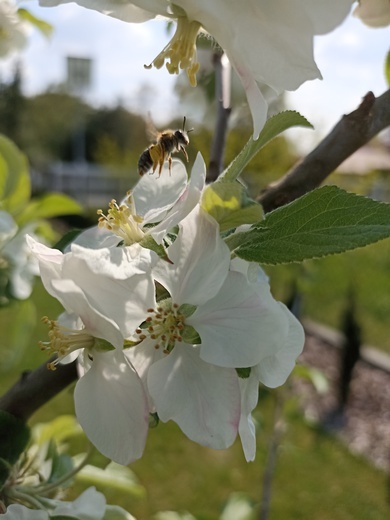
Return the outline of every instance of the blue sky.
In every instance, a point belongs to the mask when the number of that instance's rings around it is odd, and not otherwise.
[[[157,124],[181,112],[171,88],[176,80],[164,70],[145,70],[143,64],[151,62],[168,40],[165,22],[156,20],[141,24],[128,24],[72,4],[51,8],[40,8],[37,0],[18,2],[54,26],[54,35],[48,40],[35,30],[30,32],[29,45],[21,55],[24,71],[24,87],[27,94],[36,94],[51,84],[56,84],[65,80],[66,70],[66,56],[89,57],[94,60],[92,88],[88,96],[90,101],[97,104],[114,104],[119,100],[131,109],[145,105],[145,113],[150,109]],[[307,117],[316,127],[316,132],[294,131],[303,148],[310,148],[328,130],[335,124],[341,115],[354,109],[368,89],[379,95],[387,89],[383,72],[385,56],[390,44],[390,29],[373,29],[366,27],[357,19],[351,16],[344,24],[331,33],[315,38],[315,57],[324,79],[307,82],[296,91],[287,95],[289,107],[297,110]],[[3,78],[11,68],[13,59],[0,65]]]

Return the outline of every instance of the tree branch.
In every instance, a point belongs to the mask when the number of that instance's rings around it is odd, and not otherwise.
[[[68,364],[58,364],[56,370],[54,371],[47,368],[47,363],[43,364],[36,369],[32,371],[22,373],[20,378],[0,399],[0,409],[9,413],[22,420],[27,421],[32,414],[39,408],[64,389],[78,377],[76,365],[76,361]]]
[[[390,125],[390,89],[376,99],[371,91],[365,95],[360,105],[356,110],[342,118],[320,144],[306,157],[289,171],[283,178],[267,187],[258,198],[266,213],[292,201],[319,186],[331,172],[335,170],[342,162],[381,131]]]

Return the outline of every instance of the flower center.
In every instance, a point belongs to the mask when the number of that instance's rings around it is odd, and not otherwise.
[[[163,66],[167,59],[166,67],[170,74],[178,74],[180,69],[186,70],[191,86],[196,86],[197,83],[196,76],[200,66],[197,60],[196,42],[197,36],[201,27],[200,23],[195,21],[189,21],[187,17],[180,15],[177,19],[177,26],[176,31],[171,40],[161,52],[153,61],[150,65],[144,67],[149,69],[153,66],[159,69]]]
[[[167,354],[172,351],[176,342],[183,342],[182,334],[185,327],[185,322],[186,316],[179,311],[179,305],[173,303],[169,300],[164,300],[157,309],[148,309],[148,316],[142,326],[135,331],[140,341],[149,338],[156,341],[155,346],[156,349],[163,348],[163,352]]]
[[[141,225],[143,220],[135,211],[135,207],[132,194],[128,191],[126,202],[119,206],[114,198],[109,204],[109,208],[106,216],[100,208],[97,212],[99,216],[98,225],[101,228],[105,228],[111,231],[118,236],[124,241],[124,245],[128,246],[141,241],[145,234],[142,229]]]
[[[82,330],[74,330],[60,325],[57,321],[51,320],[46,316],[41,319],[49,328],[48,336],[50,341],[38,343],[42,351],[46,351],[51,354],[57,354],[57,358],[52,362],[48,363],[48,369],[55,370],[58,364],[67,356],[73,352],[83,348],[90,349],[96,346],[97,339]]]

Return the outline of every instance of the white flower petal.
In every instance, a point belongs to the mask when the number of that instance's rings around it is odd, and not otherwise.
[[[258,378],[251,374],[247,379],[239,378],[240,389],[241,393],[241,414],[239,426],[239,433],[246,460],[249,462],[255,460],[256,450],[256,430],[251,413],[256,406],[258,401],[259,389]]]
[[[186,322],[194,327],[201,337],[201,356],[203,360],[219,366],[241,368],[257,365],[261,359],[273,353],[279,346],[280,339],[286,336],[288,324],[286,316],[270,293],[268,284],[260,282],[250,285],[242,274],[237,272],[229,272],[224,284],[216,296],[198,308],[193,315],[187,318]]]
[[[52,514],[55,515],[60,515],[74,517],[80,520],[99,520],[103,519],[106,505],[106,500],[103,494],[97,491],[94,487],[91,487],[86,490],[72,502],[62,502],[56,507]]]
[[[4,211],[0,211],[0,249],[3,247],[4,243],[10,239],[17,233],[18,227],[12,216],[8,212]]]
[[[2,515],[4,520],[49,520],[49,515],[46,511],[38,510],[33,510],[19,504],[10,504],[7,508],[6,512]]]
[[[102,454],[120,464],[126,465],[142,456],[148,429],[148,414],[147,401],[142,382],[121,351],[111,351],[103,353],[94,352],[92,366],[88,371],[78,382],[75,389],[75,408],[77,417],[83,429],[90,440]]]
[[[136,213],[144,219],[142,224],[158,222],[163,219],[168,211],[181,196],[186,187],[188,178],[185,167],[180,160],[174,159],[172,163],[172,171],[169,172],[167,163],[164,164],[162,172],[160,176],[156,173],[152,175],[144,175],[138,182],[132,191],[134,199]]]
[[[113,232],[105,228],[102,228],[96,225],[81,232],[65,250],[66,253],[71,251],[72,244],[76,244],[85,248],[92,249],[97,249],[107,247],[116,247],[119,242],[120,242],[120,238],[112,233]]]
[[[280,343],[280,348],[276,350],[274,354],[265,358],[253,369],[255,374],[262,383],[269,387],[274,388],[284,384],[287,378],[293,369],[297,358],[303,350],[305,337],[303,328],[301,324],[287,308],[284,304],[277,302],[284,313],[288,320],[289,328],[285,340]]]
[[[173,264],[163,261],[159,262],[153,272],[154,277],[169,291],[175,303],[187,303],[198,305],[213,297],[221,287],[227,274],[230,258],[229,249],[220,237],[218,224],[198,206],[180,223],[179,236],[167,251],[169,257]]]
[[[52,280],[53,294],[64,306],[68,313],[73,313],[80,317],[88,333],[97,338],[105,339],[117,348],[121,349],[123,346],[124,338],[120,331],[116,323],[91,305],[82,290],[74,281],[68,279]]]
[[[384,27],[390,24],[390,4],[389,0],[360,0],[358,5],[353,12],[354,15],[358,17],[367,25],[371,27]]]
[[[148,389],[147,382],[148,372],[151,366],[155,363],[166,357],[161,348],[157,349],[155,347],[155,340],[147,338],[139,345],[123,351],[125,355],[137,372],[143,383],[148,395],[149,407],[149,411],[154,413],[156,411],[154,403],[147,389]]]
[[[224,369],[207,364],[200,359],[198,349],[186,344],[181,344],[176,346],[166,358],[152,365],[148,373],[148,385],[149,391],[156,405],[157,412],[161,420],[165,422],[169,420],[175,421],[190,439],[202,445],[216,449],[223,449],[228,447],[233,443],[237,433],[240,411],[240,395],[237,375],[233,369]]]
[[[202,191],[205,185],[206,171],[206,167],[203,158],[200,153],[198,153],[192,170],[190,180],[184,191],[162,222],[153,228],[150,233],[159,245],[162,243],[164,237],[168,231],[180,223],[195,207],[199,203]]]
[[[156,258],[152,252],[143,248],[136,248],[139,254],[133,258],[132,254],[133,246],[122,248],[105,248],[97,250],[90,250],[74,245],[70,254],[65,255],[62,276],[73,280],[83,291],[90,305],[103,315],[117,324],[124,337],[129,337],[143,320],[147,313],[147,309],[155,306],[154,285],[151,273],[151,268]]]
[[[137,23],[144,22],[156,16],[153,11],[150,12],[144,9],[148,9],[149,4],[151,8],[160,4],[152,0],[145,0],[142,4],[143,9],[134,5],[138,2],[123,2],[123,0],[39,0],[39,5],[46,7],[51,7],[74,2],[84,7],[102,12],[104,14],[129,22]]]

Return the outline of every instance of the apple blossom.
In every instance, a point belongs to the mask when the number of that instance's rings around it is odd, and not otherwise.
[[[218,449],[231,445],[240,427],[243,432],[256,401],[253,395],[253,387],[263,379],[274,387],[282,383],[290,372],[303,346],[303,334],[294,334],[291,345],[288,340],[291,329],[303,329],[283,306],[272,298],[266,277],[253,283],[242,271],[242,260],[240,270],[230,263],[230,252],[220,237],[217,223],[198,206],[179,225],[179,234],[174,243],[167,248],[171,264],[160,259],[153,270],[153,277],[169,292],[169,297],[151,308],[143,324],[136,332],[140,343],[126,353],[148,388],[151,411],[156,411],[162,421],[175,420],[189,438],[201,444]],[[251,391],[244,396],[236,369],[255,369],[251,381]],[[250,443],[242,432],[244,450],[248,459],[252,459]],[[290,350],[286,353],[287,361],[278,369],[282,349]]]
[[[30,296],[32,291],[34,278],[39,274],[38,263],[36,259],[32,254],[26,242],[26,234],[33,234],[37,224],[31,223],[20,229],[18,227],[11,214],[5,211],[0,211],[0,267],[3,271],[3,277],[7,279],[7,289],[12,296],[17,299],[26,299]]]
[[[132,17],[132,9],[143,8],[156,16],[161,15],[177,22],[176,32],[170,41],[148,67],[153,66],[160,68],[165,64],[169,72],[177,74],[181,70],[186,70],[191,84],[196,86],[196,74],[199,68],[196,50],[196,39],[202,29],[214,38],[223,49],[237,73],[244,87],[254,124],[254,138],[257,138],[266,120],[268,105],[260,87],[266,83],[276,96],[284,90],[294,90],[307,80],[322,78],[313,56],[313,40],[315,35],[323,34],[332,30],[344,20],[353,4],[353,0],[272,0],[246,0],[242,2],[219,0],[177,0],[173,1],[163,0],[135,0],[124,3],[129,10],[125,19],[130,22],[141,22],[137,12]],[[76,0],[80,5],[99,10],[123,19],[123,3],[116,0],[107,1]],[[41,5],[56,5],[67,2],[59,0],[40,0]]]
[[[164,165],[162,175],[157,178],[157,174],[143,176],[123,202],[119,206],[115,200],[111,202],[106,216],[100,209],[99,227],[105,231],[98,238],[95,232],[91,232],[98,240],[101,245],[106,245],[108,239],[112,241],[112,233],[121,238],[125,246],[141,242],[149,236],[153,238],[160,245],[167,232],[176,226],[198,203],[205,183],[206,169],[204,161],[200,153],[198,153],[191,172],[190,181],[187,180],[187,174],[183,163],[178,160],[173,160],[171,171],[168,174],[168,165]],[[77,238],[77,243],[83,243],[85,236]]]
[[[144,248],[133,259],[130,247],[93,250],[74,245],[69,253],[64,254],[36,242],[30,236],[29,241],[31,249],[39,261],[42,280],[47,291],[61,302],[67,311],[57,322],[46,320],[50,327],[49,342],[41,344],[42,348],[57,353],[57,359],[50,365],[53,369],[61,361],[67,362],[79,355],[79,371],[81,376],[77,383],[74,394],[76,415],[86,434],[94,445],[105,455],[118,463],[126,464],[142,456],[148,428],[148,413],[147,400],[140,378],[124,355],[122,350],[125,337],[134,331],[154,299],[154,287],[150,272],[152,253]],[[121,330],[116,322],[117,317],[121,325]]]
[[[353,14],[358,17],[367,25],[373,27],[384,27],[390,24],[390,0],[359,0],[359,4],[354,10]]]

